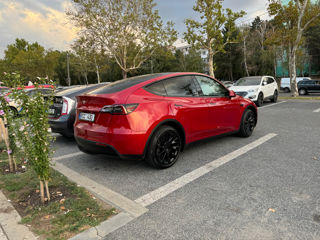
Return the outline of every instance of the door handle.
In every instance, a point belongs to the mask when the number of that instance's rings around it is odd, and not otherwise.
[[[210,102],[209,105],[215,106],[217,104],[214,102]]]
[[[174,104],[175,107],[183,107],[183,105],[178,104]]]

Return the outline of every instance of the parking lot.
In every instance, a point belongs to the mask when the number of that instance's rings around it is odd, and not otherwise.
[[[259,109],[258,124],[251,138],[240,138],[233,135],[214,138],[194,143],[187,147],[176,164],[169,169],[157,170],[142,161],[128,161],[109,158],[103,155],[90,155],[80,153],[75,142],[58,135],[54,144],[56,162],[148,209],[145,213],[109,234],[105,239],[320,239],[320,139],[319,135],[320,117],[320,101],[298,101],[286,100],[275,104],[267,103]]]

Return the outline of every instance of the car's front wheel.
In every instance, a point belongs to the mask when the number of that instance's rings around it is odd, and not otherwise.
[[[180,135],[177,130],[170,126],[162,126],[153,135],[147,152],[146,161],[154,167],[157,168],[167,168],[173,165],[178,159],[181,149],[182,144]]]
[[[242,120],[241,121],[240,128],[238,134],[239,136],[243,137],[247,137],[251,136],[256,125],[256,119],[257,121],[256,114],[251,109],[247,109],[243,114]]]
[[[264,100],[263,93],[260,92],[258,96],[258,98],[256,102],[256,105],[259,107],[263,105]]]

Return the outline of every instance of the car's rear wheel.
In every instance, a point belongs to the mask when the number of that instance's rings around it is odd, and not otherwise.
[[[258,96],[258,98],[256,102],[256,105],[259,107],[263,105],[264,100],[263,93],[260,92]]]
[[[299,95],[306,95],[307,93],[306,89],[302,88],[303,89],[299,89]]]
[[[284,87],[284,92],[287,93],[291,92],[290,91],[290,90],[287,86],[285,89]]]
[[[155,132],[150,143],[146,158],[146,161],[154,167],[157,168],[167,168],[173,165],[178,159],[181,149],[182,144],[180,135],[177,130],[172,127],[168,126],[162,126]]]
[[[238,135],[242,137],[247,137],[251,136],[256,125],[256,114],[250,109],[246,109],[244,113],[242,119],[239,130]]]
[[[270,100],[275,103],[276,101],[277,103],[278,97],[278,92],[279,91],[275,90],[273,96],[274,97]]]

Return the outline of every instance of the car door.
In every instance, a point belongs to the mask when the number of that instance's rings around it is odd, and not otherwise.
[[[197,140],[207,136],[209,136],[208,124],[209,110],[206,98],[202,97],[199,93],[192,75],[185,75],[162,80],[167,94],[166,98],[168,102],[173,116],[181,123],[185,130],[186,136],[186,141],[189,142]]]
[[[267,77],[267,83],[268,95],[269,97],[274,95],[274,92],[277,88],[277,84],[273,78],[271,77]]]
[[[210,131],[212,135],[215,135],[230,131],[236,130],[237,123],[239,120],[240,110],[240,106],[238,98],[229,98],[229,90],[227,89],[218,82],[211,78],[204,76],[197,75],[195,78],[200,87],[203,96],[206,97],[210,108],[209,113]]]

